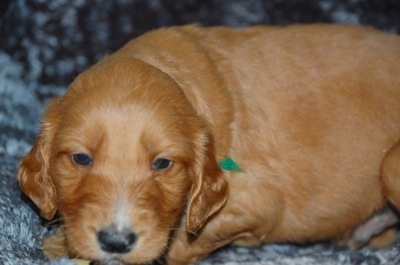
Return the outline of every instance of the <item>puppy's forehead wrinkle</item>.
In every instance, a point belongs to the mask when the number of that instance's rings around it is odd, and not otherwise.
[[[148,107],[166,106],[174,110],[178,111],[186,104],[184,113],[190,111],[195,113],[193,107],[187,98],[185,92],[170,76],[159,69],[141,61],[133,58],[125,58],[117,63],[113,61],[103,63],[90,70],[86,73],[81,74],[70,87],[68,94],[76,98],[87,98],[93,102],[98,101],[109,102],[113,101],[113,105],[117,106],[125,103],[129,104],[142,102]],[[86,97],[85,94],[90,94],[90,97]]]
[[[145,96],[150,94],[154,97],[161,91],[160,96],[174,96],[178,98],[186,97],[176,82],[167,74],[161,70],[142,61],[132,58],[124,58],[118,62],[112,61],[104,61],[93,68],[79,75],[71,85],[67,93],[74,97],[79,97],[85,94],[89,94],[95,92],[99,92],[92,96],[99,98],[104,98],[99,93],[105,93],[110,97],[114,99],[129,99],[131,96],[136,97]]]
[[[111,148],[121,155],[125,152],[130,155],[136,154],[139,152],[146,152],[181,153],[191,153],[190,146],[194,136],[190,136],[197,128],[190,128],[192,124],[179,121],[178,116],[176,122],[167,115],[163,116],[158,115],[151,110],[135,105],[124,108],[107,108],[94,114],[92,121],[96,119],[93,131],[95,135],[100,127],[104,138],[103,143],[107,149]],[[187,130],[193,130],[189,134]]]

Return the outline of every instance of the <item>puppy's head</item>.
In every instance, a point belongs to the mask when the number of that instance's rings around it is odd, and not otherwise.
[[[80,75],[70,87],[66,95],[52,103],[44,117],[41,131],[33,148],[23,159],[19,171],[20,187],[38,206],[44,218],[51,219],[58,210],[64,221],[68,250],[73,254],[86,259],[106,261],[114,258],[127,263],[147,263],[159,257],[166,247],[172,231],[178,227],[186,211],[187,229],[191,232],[199,230],[208,217],[220,209],[225,202],[228,190],[224,177],[215,160],[212,135],[208,131],[206,122],[199,117],[181,89],[170,77],[154,67],[134,59],[121,59],[117,61],[107,60]]]

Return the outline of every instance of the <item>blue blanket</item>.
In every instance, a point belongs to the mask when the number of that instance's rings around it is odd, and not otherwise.
[[[43,264],[67,265],[74,263],[67,259],[51,261],[44,256],[41,250],[41,241],[46,234],[54,232],[54,225],[49,225],[40,218],[34,205],[20,192],[16,178],[16,172],[20,159],[29,149],[35,139],[43,109],[51,97],[62,94],[74,76],[106,53],[116,49],[127,40],[146,30],[165,25],[199,22],[206,25],[219,24],[238,26],[262,23],[285,24],[295,22],[314,22],[319,21],[370,24],[392,32],[400,32],[400,6],[397,1],[350,1],[346,4],[342,1],[329,0],[321,1],[265,1],[252,0],[218,1],[160,1],[156,0],[144,1],[115,1],[101,0],[84,2],[76,0],[67,1],[59,0],[47,1],[4,0],[0,6],[0,264],[22,265]],[[374,264],[400,264],[399,245],[379,250],[365,248],[360,251],[355,251],[345,248],[336,248],[328,244],[321,243],[307,246],[284,245],[273,244],[251,249],[229,246],[215,253],[201,263],[204,264]]]

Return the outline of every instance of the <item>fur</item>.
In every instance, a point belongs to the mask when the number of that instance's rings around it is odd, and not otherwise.
[[[21,189],[38,205],[44,218],[51,219],[58,210],[64,222],[56,236],[46,240],[44,250],[52,257],[67,255],[102,262],[149,263],[165,255],[169,264],[185,264],[199,260],[221,246],[231,243],[252,246],[274,242],[289,242],[304,243],[330,239],[347,239],[357,227],[388,206],[400,207],[398,167],[400,124],[400,38],[369,28],[333,25],[295,25],[287,27],[255,27],[232,29],[224,27],[204,28],[196,26],[172,27],[150,32],[132,41],[77,77],[63,97],[54,100],[45,114],[41,131],[34,146],[21,162],[19,177]],[[138,235],[133,249],[123,254],[109,253],[100,247],[98,231],[112,226],[119,232],[128,229]],[[217,164],[227,156],[233,158],[244,171],[238,172],[223,171]],[[172,166],[157,171],[150,166],[158,157],[172,160]],[[72,160],[73,154],[87,154],[94,162],[83,167]],[[388,237],[384,244],[390,243],[394,237]]]

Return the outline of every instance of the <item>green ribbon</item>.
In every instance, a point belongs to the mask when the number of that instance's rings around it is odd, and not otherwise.
[[[244,170],[232,159],[232,158],[228,156],[223,160],[219,162],[219,164],[220,168],[229,171],[240,172]]]

